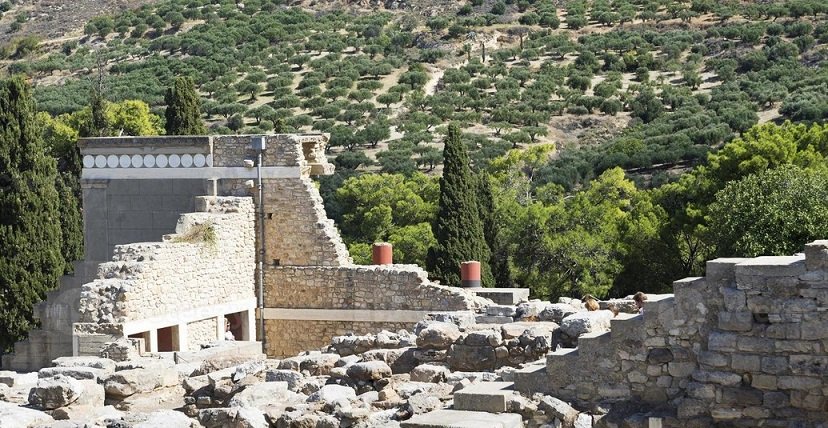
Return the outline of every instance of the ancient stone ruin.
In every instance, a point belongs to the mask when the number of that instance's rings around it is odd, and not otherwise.
[[[325,137],[311,135],[266,136],[261,166],[250,136],[85,139],[81,144],[87,256],[37,310],[43,325],[2,360],[0,376],[0,427],[54,426],[149,427],[564,427],[741,426],[824,427],[828,422],[828,241],[810,242],[799,256],[709,260],[706,277],[676,281],[673,295],[649,295],[641,314],[630,298],[600,302],[600,310],[590,311],[579,300],[529,301],[527,290],[481,290],[446,287],[430,281],[419,267],[389,264],[354,266],[332,222],[327,219],[311,176],[333,171],[324,156]],[[261,310],[256,294],[259,260],[264,290]],[[262,173],[262,212],[258,212],[258,173]],[[265,258],[258,260],[258,243],[264,243]]]

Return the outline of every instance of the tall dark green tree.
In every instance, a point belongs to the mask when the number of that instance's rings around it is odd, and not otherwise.
[[[500,234],[501,223],[497,221],[493,195],[489,176],[484,172],[477,175],[477,199],[480,217],[484,233],[485,240],[491,254],[489,262],[494,282],[494,286],[502,288],[511,288],[514,284],[511,272],[509,252]]]
[[[200,103],[200,99],[193,82],[189,77],[177,77],[174,82],[172,87],[168,88],[165,98],[167,108],[165,113],[166,119],[166,123],[165,127],[167,135],[199,135],[206,134],[207,131],[201,118]]]
[[[44,298],[46,291],[56,286],[59,276],[64,272],[64,260],[61,254],[61,236],[59,212],[59,195],[55,187],[57,173],[55,160],[46,153],[40,130],[34,117],[34,106],[28,85],[18,76],[9,80],[0,81],[0,255],[0,349],[9,349],[14,342],[22,338],[33,325],[32,306]]]
[[[481,264],[481,279],[484,286],[492,286],[494,282],[489,265],[490,253],[484,237],[484,232],[477,202],[477,181],[469,166],[469,157],[461,138],[460,131],[456,124],[450,124],[444,148],[444,170],[440,182],[440,193],[437,218],[433,226],[433,231],[438,243],[428,251],[427,270],[446,285],[461,286],[460,266],[463,261],[478,260]]]

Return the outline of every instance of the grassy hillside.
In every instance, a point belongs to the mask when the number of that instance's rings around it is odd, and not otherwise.
[[[441,4],[410,2],[401,9],[373,11],[336,3],[317,2],[314,6],[286,7],[283,1],[258,0],[246,1],[167,0],[113,16],[97,17],[87,24],[82,39],[35,47],[14,40],[5,47],[7,70],[32,75],[40,108],[56,115],[85,107],[99,65],[106,70],[106,96],[112,100],[142,99],[161,112],[165,88],[175,74],[193,75],[204,98],[205,119],[214,132],[330,131],[332,156],[345,152],[339,163],[350,167],[379,162],[371,168],[392,172],[439,169],[441,141],[445,123],[457,120],[465,130],[474,159],[483,163],[513,147],[554,142],[561,160],[544,169],[543,179],[569,187],[579,186],[610,166],[620,166],[635,174],[661,182],[668,178],[663,171],[681,169],[755,123],[784,118],[807,120],[823,119],[828,109],[824,96],[828,75],[824,66],[828,29],[824,2],[804,0],[758,4],[704,1],[573,1],[560,8],[550,1],[457,1],[453,10]]]

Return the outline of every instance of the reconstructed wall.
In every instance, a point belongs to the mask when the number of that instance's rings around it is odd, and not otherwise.
[[[188,350],[193,351],[199,350],[202,344],[211,343],[217,340],[218,318],[209,318],[189,323],[188,324]]]
[[[265,307],[270,308],[280,308],[279,314],[300,316],[310,311],[323,309],[334,318],[338,314],[346,319],[314,320],[266,319],[268,355],[293,355],[300,351],[319,348],[329,343],[332,337],[350,332],[374,333],[384,329],[394,331],[405,328],[409,329],[429,312],[466,310],[479,304],[480,299],[460,289],[438,285],[430,282],[425,271],[414,265],[317,267],[312,266],[270,267],[265,278]],[[267,319],[270,312],[266,310],[265,315]]]
[[[707,426],[713,422],[739,426],[815,426],[828,420],[828,263],[828,241],[817,241],[806,246],[804,255],[742,259],[719,259],[708,262],[706,278],[690,278],[674,283],[675,296],[659,296],[645,303],[645,314],[611,320],[611,332],[581,336],[577,349],[560,350],[548,355],[545,370],[524,370],[516,383],[519,389],[529,392],[542,391],[586,405],[602,401],[624,401],[645,402],[652,406],[666,405],[674,410],[680,426]]]
[[[100,265],[99,274],[100,278],[83,286],[80,301],[80,323],[76,324],[75,331],[82,341],[88,339],[83,324],[120,324],[125,336],[166,326],[188,325],[192,321],[213,318],[212,335],[205,334],[200,325],[185,341],[190,347],[216,339],[216,310],[229,305],[251,309],[255,306],[254,281],[255,266],[254,262],[255,244],[253,221],[254,206],[251,198],[218,197],[200,197],[197,204],[200,212],[185,214],[179,219],[176,234],[167,236],[163,242],[131,244],[116,246],[114,260]]]
[[[412,322],[400,322],[340,321],[305,320],[265,320],[265,332],[267,337],[265,353],[270,356],[294,356],[305,351],[319,349],[329,345],[331,338],[352,333],[366,334],[379,332],[383,330],[396,331],[412,328]]]

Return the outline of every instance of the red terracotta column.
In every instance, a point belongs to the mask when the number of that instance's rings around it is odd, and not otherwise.
[[[480,262],[476,261],[468,261],[461,263],[461,281],[462,287],[470,288],[473,287],[481,287],[481,279]]]
[[[393,249],[391,243],[374,243],[372,249],[372,263],[375,265],[388,265],[393,264]]]

